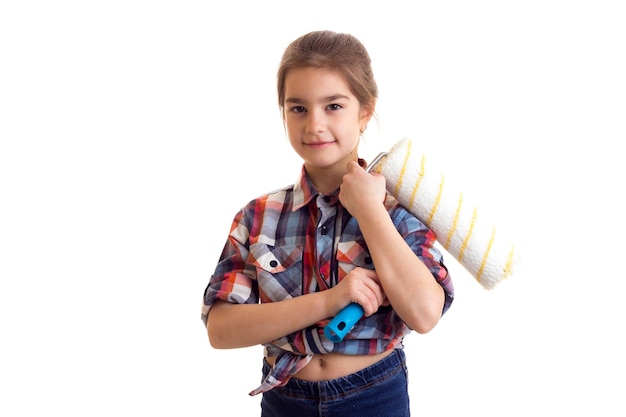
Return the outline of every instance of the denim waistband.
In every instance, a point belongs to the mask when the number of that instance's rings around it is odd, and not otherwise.
[[[405,352],[401,349],[395,349],[393,353],[368,367],[346,376],[330,380],[315,382],[291,378],[285,386],[274,388],[279,391],[284,395],[292,394],[297,397],[312,399],[326,398],[338,396],[345,396],[356,390],[361,390],[368,386],[377,384],[396,375],[406,369],[405,358]],[[270,367],[265,359],[263,362],[263,376],[265,377],[270,371]]]

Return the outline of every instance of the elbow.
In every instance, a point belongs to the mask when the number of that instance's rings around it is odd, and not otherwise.
[[[433,303],[423,308],[419,308],[413,311],[410,316],[408,321],[405,321],[410,328],[420,334],[426,334],[435,328],[441,318],[442,306],[438,303]]]
[[[428,317],[423,316],[413,322],[414,325],[412,327],[413,330],[420,334],[425,334],[429,332],[436,327],[439,320],[439,315],[428,315]]]
[[[214,349],[219,350],[224,349],[228,349],[229,347],[227,344],[221,341],[220,341],[213,337],[209,336],[209,340],[210,346]]]
[[[412,329],[421,334],[426,334],[435,328],[441,318],[445,301],[445,296],[442,288],[437,285],[436,289],[437,289],[436,293],[431,296],[429,300],[413,311],[413,314],[411,318]]]
[[[209,341],[211,347],[215,349],[222,349],[221,344],[219,340],[218,334],[216,332],[213,326],[209,323],[207,323],[207,334]]]
[[[227,334],[224,330],[223,320],[219,319],[221,318],[219,314],[220,307],[217,306],[223,303],[218,303],[209,311],[206,324],[207,331],[207,335],[209,340],[210,346],[215,349],[226,349],[230,348],[228,343]]]
[[[223,331],[220,331],[219,326],[213,324],[209,321],[207,324],[207,333],[209,341],[211,347],[215,349],[226,349],[230,348],[228,341],[224,335]]]

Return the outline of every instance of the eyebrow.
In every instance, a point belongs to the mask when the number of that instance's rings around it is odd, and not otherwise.
[[[334,101],[340,99],[344,99],[349,100],[349,97],[345,95],[341,94],[337,94],[329,96],[328,96],[323,99],[323,101],[328,102]],[[286,104],[287,103],[296,104],[302,104],[306,101],[304,100],[299,98],[293,97],[289,97],[285,99]]]

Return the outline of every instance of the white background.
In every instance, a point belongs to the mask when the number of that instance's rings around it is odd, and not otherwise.
[[[625,14],[619,1],[503,1],[377,2],[360,1],[254,2],[148,1],[13,1],[0,4],[0,414],[4,416],[62,415],[67,416],[178,416],[259,415],[258,398],[246,395],[261,379],[261,348],[221,351],[210,348],[200,316],[202,294],[237,209],[256,195],[293,182],[301,164],[285,138],[275,98],[275,73],[282,51],[291,40],[311,30],[330,29],[354,34],[369,48],[380,90],[378,122],[370,124],[361,154],[368,159],[407,135],[443,160],[442,171],[456,179],[515,236],[524,257],[515,275],[490,291],[482,289],[451,257],[447,260],[457,288],[455,303],[436,329],[426,335],[411,334],[406,340],[413,414],[428,416],[625,415],[624,392],[624,245],[625,221],[623,148],[626,110]]]

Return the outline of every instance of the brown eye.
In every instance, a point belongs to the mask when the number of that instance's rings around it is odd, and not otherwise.
[[[304,107],[300,106],[295,106],[291,108],[290,111],[296,113],[301,113],[306,111],[306,109]]]

